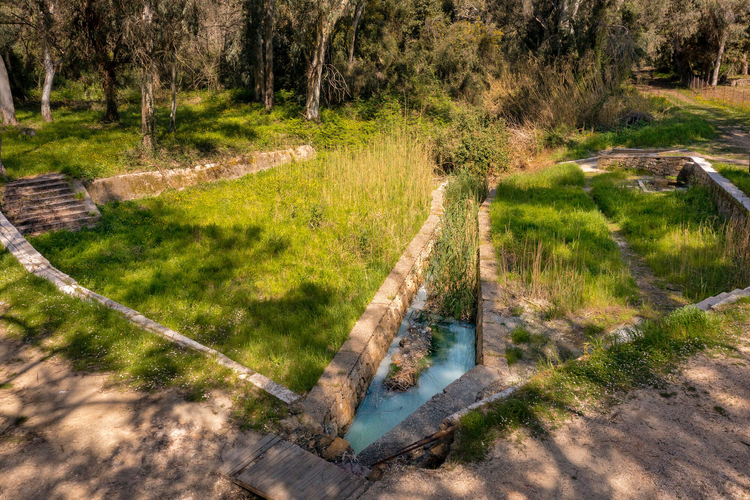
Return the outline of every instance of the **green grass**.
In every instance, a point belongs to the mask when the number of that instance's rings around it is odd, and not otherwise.
[[[479,461],[487,455],[495,438],[516,428],[526,428],[535,436],[544,436],[550,423],[558,419],[575,415],[590,407],[601,407],[614,402],[626,391],[648,385],[658,386],[664,374],[683,358],[704,349],[721,345],[728,337],[728,319],[718,315],[710,316],[694,308],[683,308],[664,318],[643,323],[634,341],[630,343],[616,343],[608,349],[599,344],[585,358],[570,361],[537,374],[509,399],[490,405],[487,409],[471,412],[460,421],[456,443],[453,447],[453,457],[460,462]]]
[[[56,266],[86,286],[218,351],[298,392],[309,390],[345,340],[352,327],[429,213],[430,193],[433,187],[433,170],[425,147],[409,133],[399,131],[377,138],[370,147],[331,151],[314,161],[288,165],[237,180],[206,185],[145,200],[101,206],[103,219],[98,228],[77,233],[57,232],[31,239],[32,244]]]
[[[39,346],[50,354],[60,355],[71,361],[75,370],[115,372],[117,381],[145,390],[173,387],[180,389],[190,400],[201,400],[211,389],[221,389],[231,393],[240,404],[235,416],[241,425],[259,425],[280,415],[283,411],[275,399],[261,393],[247,383],[239,380],[233,373],[202,354],[182,349],[160,337],[137,328],[116,312],[63,294],[51,284],[26,272],[9,252],[0,249],[0,300],[6,304],[0,317],[0,323],[9,336]],[[10,374],[1,386],[6,389],[12,385],[13,378]]]
[[[673,108],[657,114],[655,121],[640,125],[605,131],[583,132],[575,134],[568,138],[562,151],[555,156],[559,160],[577,159],[589,157],[599,151],[617,147],[626,148],[645,148],[686,147],[704,143],[714,138],[716,134],[715,127],[706,118],[679,108]],[[666,102],[661,104],[666,107]]]
[[[497,189],[497,196],[491,208],[492,230],[498,256],[502,266],[500,281],[522,282],[532,296],[550,301],[553,305],[552,317],[585,309],[610,309],[614,306],[629,307],[637,296],[635,283],[621,257],[616,244],[611,238],[606,219],[583,190],[584,174],[575,164],[565,164],[531,173],[515,174],[502,179]]]
[[[750,172],[748,171],[748,167],[737,165],[717,162],[712,165],[719,173],[730,181],[746,195],[750,196]]]
[[[685,297],[696,302],[713,295],[739,287],[745,288],[750,280],[745,239],[719,216],[708,188],[693,186],[683,192],[677,191],[662,193],[644,193],[640,190],[621,187],[626,174],[622,172],[598,175],[593,181],[592,195],[603,213],[617,223],[634,251],[643,257],[655,275],[681,287]]]
[[[88,105],[57,103],[53,110],[54,121],[49,124],[42,122],[38,105],[18,107],[17,116],[22,126],[36,128],[37,135],[33,138],[12,127],[3,130],[2,160],[12,178],[59,171],[81,179],[93,179],[134,171],[191,166],[200,162],[213,161],[246,153],[309,144],[321,150],[339,146],[361,144],[372,138],[377,132],[392,125],[400,115],[399,104],[391,101],[377,102],[359,102],[333,109],[322,109],[322,124],[310,123],[304,120],[302,107],[295,102],[283,100],[268,114],[260,104],[244,102],[243,96],[231,91],[218,93],[196,92],[180,94],[177,112],[177,131],[173,134],[168,133],[169,107],[165,102],[156,108],[158,150],[152,159],[140,159],[140,106],[133,104],[123,104],[120,108],[121,120],[120,124],[103,124],[98,121],[103,112]]]

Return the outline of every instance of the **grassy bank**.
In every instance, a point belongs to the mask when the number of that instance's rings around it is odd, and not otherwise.
[[[491,208],[492,230],[498,258],[502,266],[500,278],[502,284],[514,283],[521,284],[532,297],[549,301],[552,305],[551,316],[556,317],[586,309],[612,310],[612,308],[628,308],[637,296],[636,284],[623,262],[616,244],[612,239],[605,219],[589,196],[583,190],[584,174],[575,164],[565,164],[531,173],[515,174],[502,179],[497,189],[497,196]],[[616,322],[621,319],[612,315],[609,321]]]
[[[173,387],[183,391],[189,399],[200,400],[212,389],[221,389],[230,393],[238,404],[236,416],[241,425],[256,425],[276,416],[282,411],[278,401],[240,380],[230,371],[201,354],[179,348],[174,344],[138,328],[114,311],[62,294],[51,284],[26,272],[9,252],[0,249],[0,326],[10,337],[40,346],[50,354],[59,355],[71,361],[74,369],[86,371],[115,371],[117,381],[145,390]],[[12,377],[3,383],[13,383]]]
[[[29,137],[13,127],[3,130],[2,159],[10,177],[15,178],[55,171],[60,171],[81,179],[100,178],[133,171],[192,166],[199,162],[214,161],[256,151],[264,151],[304,144],[310,144],[319,149],[358,144],[370,139],[377,132],[397,120],[401,113],[397,102],[357,103],[333,109],[322,109],[322,124],[305,122],[300,104],[282,100],[268,114],[261,104],[247,102],[242,95],[229,91],[220,93],[197,92],[181,94],[177,111],[177,131],[169,134],[169,106],[164,103],[156,109],[158,151],[152,159],[140,159],[141,118],[139,105],[126,103],[120,107],[121,123],[105,124],[98,121],[103,111],[92,109],[89,103],[58,103],[53,109],[54,122],[43,123],[37,106],[23,106],[16,110],[21,126],[36,128],[36,137]]]
[[[56,266],[88,287],[225,354],[298,392],[309,390],[348,335],[351,328],[429,213],[430,193],[434,186],[433,167],[423,143],[402,130],[376,139],[370,147],[332,151],[309,163],[288,165],[234,181],[216,183],[140,201],[102,206],[103,222],[93,231],[51,233],[32,239],[32,244]]]
[[[453,455],[457,461],[464,462],[483,459],[491,448],[494,438],[517,428],[524,427],[537,436],[543,435],[554,420],[579,415],[587,409],[598,408],[617,401],[627,391],[651,384],[655,385],[680,360],[699,351],[720,345],[727,340],[738,315],[727,317],[716,315],[710,316],[694,308],[686,308],[675,311],[663,319],[642,323],[634,342],[617,343],[607,350],[599,344],[585,357],[539,373],[510,398],[483,410],[472,412],[461,420]],[[743,319],[748,315],[745,309]]]
[[[645,259],[654,274],[673,284],[680,286],[686,298],[696,302],[713,295],[739,287],[744,288],[750,280],[747,258],[747,250],[743,237],[719,216],[710,193],[706,188],[694,186],[683,192],[679,191],[664,193],[645,193],[637,189],[622,188],[627,174],[623,172],[598,175],[593,181],[592,195],[602,212],[619,225],[632,248]]]
[[[703,116],[685,109],[670,107],[668,101],[662,98],[651,97],[655,116],[653,121],[607,130],[582,131],[571,135],[566,138],[563,146],[553,155],[558,161],[590,157],[598,151],[614,148],[679,148],[700,145],[714,138],[716,134],[715,127]]]

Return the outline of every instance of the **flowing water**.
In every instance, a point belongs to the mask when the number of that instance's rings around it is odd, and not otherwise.
[[[431,366],[422,372],[418,384],[405,392],[390,391],[385,388],[383,381],[388,373],[392,356],[398,352],[399,344],[410,324],[426,306],[427,291],[422,287],[418,293],[399,329],[369,388],[345,437],[356,453],[360,452],[402,421],[445,387],[475,366],[475,329],[473,325],[454,321],[440,321],[436,325],[431,323],[434,336],[433,342],[434,350],[430,357]]]

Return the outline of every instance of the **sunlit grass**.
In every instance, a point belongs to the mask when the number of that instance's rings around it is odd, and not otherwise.
[[[593,196],[601,210],[620,226],[631,247],[644,258],[653,272],[667,281],[680,286],[685,297],[696,302],[725,291],[748,286],[750,282],[750,272],[748,268],[747,239],[742,228],[736,228],[729,224],[719,215],[709,190],[700,186],[692,186],[686,192],[646,193],[639,190],[622,187],[624,172],[598,175],[593,181]]]
[[[100,124],[101,110],[92,110],[88,104],[53,105],[53,123],[43,123],[38,105],[18,107],[17,116],[22,127],[36,128],[36,137],[31,137],[14,128],[2,128],[2,159],[10,177],[15,178],[58,171],[83,179],[94,179],[133,171],[192,166],[196,164],[258,151],[264,151],[309,144],[320,150],[365,143],[377,133],[393,125],[400,117],[400,107],[384,102],[376,106],[371,103],[355,103],[333,109],[323,108],[321,125],[304,120],[302,106],[296,102],[281,100],[269,114],[262,105],[244,101],[245,97],[235,92],[228,91],[219,93],[195,92],[181,94],[177,111],[177,131],[169,134],[169,106],[163,102],[157,108],[157,151],[151,159],[140,159],[141,118],[139,105],[125,103],[120,106],[121,123],[117,124]]]
[[[501,267],[501,282],[520,281],[533,297],[545,299],[554,305],[553,315],[561,315],[586,309],[608,309],[615,305],[629,307],[637,296],[634,280],[623,262],[616,244],[611,238],[606,219],[583,190],[584,175],[575,164],[566,164],[531,173],[515,174],[502,179],[497,190],[497,196],[491,208],[492,228]]]
[[[156,320],[299,392],[309,390],[347,337],[350,330],[429,213],[430,195],[434,183],[432,166],[425,145],[403,130],[378,137],[371,146],[334,150],[309,163],[291,164],[234,181],[211,184],[135,202],[110,204],[101,207],[103,219],[98,228],[77,233],[61,232],[36,237],[31,242],[56,266],[83,284]]]
[[[725,177],[748,196],[750,196],[750,173],[747,168],[749,167],[737,165],[717,162],[712,164],[715,169],[723,176]]]

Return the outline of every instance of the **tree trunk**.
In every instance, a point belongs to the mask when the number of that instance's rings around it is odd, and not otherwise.
[[[711,80],[711,86],[716,87],[718,83],[719,72],[726,43],[728,36],[728,30],[723,30],[725,31],[721,34],[719,48]]]
[[[41,114],[44,121],[49,123],[53,121],[50,106],[51,89],[56,68],[51,56],[49,46],[46,40],[43,42],[45,79],[44,81],[41,105]]]
[[[270,111],[274,104],[274,83],[273,60],[273,41],[274,19],[274,0],[266,0],[264,23],[264,28],[265,76],[264,101],[266,111]]]
[[[176,129],[175,123],[177,103],[176,104],[177,82],[177,74],[176,70],[177,62],[176,53],[175,57],[172,62],[171,73],[171,101],[170,124],[170,133],[174,133]]]
[[[746,76],[748,75],[748,54],[747,52],[743,52],[741,60],[741,75]]]
[[[360,0],[357,6],[353,20],[352,26],[352,30],[349,48],[349,55],[348,64],[350,71],[353,66],[354,62],[354,52],[355,46],[356,34],[360,20],[367,2],[367,0]]]
[[[255,38],[255,76],[254,95],[255,101],[260,102],[264,101],[264,91],[265,85],[263,61],[264,61],[263,52],[263,38],[260,24],[259,22],[256,29]]]
[[[153,62],[143,69],[142,80],[142,149],[144,154],[150,154],[156,146],[155,132],[154,95],[154,74],[155,70]]]
[[[116,86],[116,76],[114,64],[100,64],[100,71],[102,79],[102,83],[105,94],[106,108],[105,114],[101,121],[109,123],[112,122],[119,122],[119,115],[117,103]]]
[[[318,29],[316,45],[308,72],[306,107],[305,116],[307,120],[318,122],[320,121],[320,96],[323,64],[327,46],[327,26],[321,21],[322,26]]]
[[[9,77],[2,57],[0,57],[0,111],[2,114],[3,124],[16,126],[18,123],[16,119],[12,93],[11,93]]]

